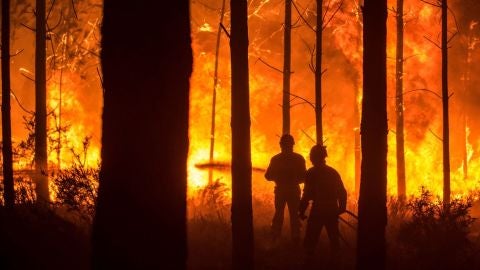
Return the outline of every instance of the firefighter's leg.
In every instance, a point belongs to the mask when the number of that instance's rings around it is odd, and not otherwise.
[[[328,218],[328,219],[325,224],[330,244],[330,247],[332,258],[338,257],[340,249],[339,242],[340,234],[339,229],[338,218],[339,217],[336,216]]]
[[[276,188],[275,191],[275,213],[272,222],[272,237],[275,239],[279,237],[280,237],[283,223],[284,215],[284,210],[286,202],[285,194],[284,194]]]
[[[307,256],[307,260],[311,260],[313,257],[320,235],[323,225],[321,220],[317,217],[310,217],[308,220],[306,230],[304,241],[304,246],[306,253]]]
[[[300,189],[295,189],[290,192],[289,197],[287,201],[289,212],[290,223],[291,231],[292,241],[296,243],[299,243],[300,239],[300,220],[298,216],[298,212],[300,200]]]

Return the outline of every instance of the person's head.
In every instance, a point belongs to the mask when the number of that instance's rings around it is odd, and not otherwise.
[[[328,156],[327,151],[325,146],[316,144],[318,145],[313,146],[310,152],[310,159],[313,165],[315,166],[323,164],[325,164],[325,158]]]
[[[285,134],[281,137],[280,141],[280,145],[282,152],[292,152],[294,144],[295,144],[294,139],[290,134]]]

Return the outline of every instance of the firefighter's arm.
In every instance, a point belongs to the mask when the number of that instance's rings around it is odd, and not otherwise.
[[[269,181],[274,181],[277,176],[275,162],[276,161],[272,158],[268,167],[265,174],[265,178]]]
[[[300,201],[299,208],[299,216],[302,220],[306,218],[305,213],[305,212],[309,205],[311,200],[313,199],[312,194],[312,189],[310,181],[309,182],[308,177],[306,177],[306,181],[302,197]]]
[[[347,193],[342,181],[339,175],[338,176],[338,184],[337,193],[339,206],[339,210],[340,214],[345,212],[346,211]]]
[[[297,176],[297,180],[298,178],[299,183],[305,183],[306,173],[306,165],[305,161],[302,157],[299,163],[299,170]]]

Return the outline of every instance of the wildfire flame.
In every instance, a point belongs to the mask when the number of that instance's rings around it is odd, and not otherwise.
[[[407,187],[407,195],[419,195],[422,186],[441,198],[443,188],[441,131],[442,127],[441,100],[430,92],[440,93],[441,51],[431,43],[436,41],[440,31],[440,10],[432,5],[410,0],[405,2],[404,71],[405,146]],[[353,193],[355,186],[354,133],[360,125],[354,114],[354,104],[361,104],[361,95],[355,96],[355,88],[362,88],[362,33],[361,14],[357,1],[343,1],[342,7],[324,31],[323,64],[327,71],[323,77],[324,121],[325,136],[329,154],[327,162],[338,169],[348,190]],[[251,1],[249,6],[250,72],[252,162],[255,167],[267,168],[270,157],[279,151],[278,140],[281,130],[282,75],[270,67],[281,69],[283,62],[283,5],[277,1]],[[191,87],[189,179],[189,194],[208,183],[208,170],[195,168],[195,165],[209,161],[211,100],[215,55],[215,32],[203,32],[204,24],[217,25],[220,7],[212,1],[208,1],[208,7],[192,1],[192,34],[195,59]],[[451,164],[452,198],[476,194],[480,189],[480,146],[479,127],[474,118],[468,118],[472,126],[465,126],[458,120],[464,113],[465,101],[453,95],[451,99]],[[294,9],[292,22],[298,21],[292,33],[292,65],[291,92],[313,102],[314,77],[308,66],[315,40],[314,32],[309,29]],[[215,151],[215,161],[229,162],[231,153],[230,144],[230,67],[228,39],[224,34],[221,40],[219,63],[220,85],[217,89]],[[315,137],[314,113],[310,106],[293,98],[298,104],[291,108],[292,121],[292,133],[297,141],[295,149],[307,158],[313,142],[309,137]],[[395,71],[396,25],[395,14],[390,13],[388,20],[388,96],[389,127],[395,127]],[[396,196],[396,152],[395,130],[390,130],[388,137],[389,148],[388,159],[388,194]],[[316,13],[314,1],[295,1],[306,21],[314,26]],[[271,184],[266,183],[262,175],[254,173],[254,196],[271,196]],[[450,80],[450,92],[460,91],[460,80],[456,77]],[[214,171],[214,178],[222,178],[227,185],[230,181],[228,173]],[[450,57],[458,62],[464,61],[461,54],[453,50]],[[330,13],[341,1],[330,1]],[[450,20],[449,28],[454,32],[456,27],[454,20]],[[451,76],[459,76],[459,71],[451,69]],[[459,41],[453,40],[452,46],[462,47]],[[396,6],[393,0],[388,5]],[[451,3],[451,8],[455,9],[455,3]],[[469,173],[465,175],[465,164]],[[462,149],[468,149],[465,156]],[[230,17],[227,10],[226,21]]]

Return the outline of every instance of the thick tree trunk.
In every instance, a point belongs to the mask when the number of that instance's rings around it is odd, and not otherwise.
[[[282,123],[283,123],[282,130],[282,134],[290,134],[290,97],[290,86],[291,64],[291,10],[292,0],[285,0],[285,13],[284,36],[284,56],[283,79],[283,95],[282,116],[283,114]]]
[[[34,156],[36,176],[36,189],[37,201],[42,203],[49,201],[48,172],[47,139],[47,124],[46,81],[46,23],[45,0],[36,0],[36,39],[35,62],[35,154]]]
[[[1,56],[2,78],[2,105],[1,109],[2,113],[2,143],[3,165],[3,183],[4,193],[3,195],[6,208],[13,208],[15,200],[12,158],[12,147],[11,124],[10,90],[10,0],[3,0],[1,8],[2,13],[1,30]]]
[[[105,0],[104,5],[104,15],[102,27],[102,50],[101,55],[105,89],[103,117],[102,160],[98,201],[93,227],[93,269],[186,269],[186,187],[188,144],[189,82],[192,69],[192,57],[188,0],[163,2],[147,1],[138,2],[133,1]],[[167,10],[162,16],[158,16],[159,10]]]
[[[386,75],[386,35],[387,1],[365,0],[363,12],[364,24],[364,61],[363,65],[364,79],[361,128],[362,154],[361,182],[359,204],[358,238],[357,249],[357,270],[369,269],[376,270],[385,269],[386,257],[385,230],[387,220],[386,201],[387,171],[387,135],[388,131],[386,97],[387,90]]]
[[[231,50],[232,84],[231,103],[232,109],[231,116],[232,138],[232,205],[231,209],[232,213],[232,257],[233,269],[245,270],[253,269],[253,254],[254,250],[253,235],[253,222],[251,184],[252,178],[251,171],[252,167],[251,160],[250,131],[249,90],[248,49],[247,1],[248,0],[231,0],[231,35],[230,44]]]
[[[315,77],[315,109],[316,131],[316,138],[317,144],[323,145],[323,136],[322,113],[322,57],[323,49],[322,51],[323,39],[323,0],[317,0],[317,15],[316,38],[316,54]]]
[[[449,139],[449,102],[448,79],[448,23],[447,19],[448,15],[448,7],[447,0],[443,0],[442,3],[442,94],[443,116],[443,172],[444,176],[443,183],[444,184],[443,191],[443,201],[447,206],[450,202],[450,160]]]
[[[225,10],[225,0],[223,0],[221,9],[220,14],[220,18],[217,33],[216,47],[215,56],[214,79],[213,86],[212,101],[211,124],[210,143],[210,147],[209,160],[210,164],[213,164],[214,159],[215,139],[215,135],[216,103],[217,90],[218,78],[218,67],[220,47],[221,36],[222,30],[222,26]],[[213,180],[213,171],[210,167],[209,172],[209,184],[212,184]]]
[[[404,56],[403,52],[404,36],[404,19],[403,15],[404,7],[404,0],[397,0],[397,26],[396,61],[396,146],[397,168],[397,188],[398,198],[401,202],[405,199],[406,195],[405,157],[404,127],[404,113],[403,106],[404,108],[403,91],[403,68]]]

